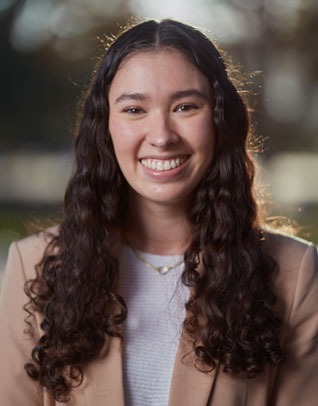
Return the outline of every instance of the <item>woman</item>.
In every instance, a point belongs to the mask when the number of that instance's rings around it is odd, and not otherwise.
[[[76,140],[76,165],[65,195],[64,216],[59,227],[13,244],[10,250],[4,283],[1,306],[1,398],[5,405],[56,405],[66,401],[72,405],[142,405],[213,406],[314,405],[317,392],[317,317],[315,307],[317,300],[317,249],[306,242],[264,231],[253,188],[254,166],[247,149],[250,134],[247,108],[228,76],[224,62],[214,46],[200,31],[176,21],[166,20],[160,22],[148,21],[127,29],[108,48],[100,64],[86,98]],[[25,280],[25,296],[21,293]]]

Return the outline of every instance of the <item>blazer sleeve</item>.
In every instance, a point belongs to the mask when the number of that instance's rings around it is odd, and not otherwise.
[[[23,290],[26,279],[22,257],[17,243],[12,243],[9,250],[8,258],[2,282],[2,287],[0,301],[0,404],[8,406],[37,406],[43,404],[42,393],[37,382],[28,377],[24,369],[24,364],[30,360],[31,356],[31,352],[35,345],[36,336],[32,338],[23,332],[27,326],[24,320],[27,314],[22,307],[29,301]]]
[[[318,261],[317,248],[312,244],[307,247],[300,266],[298,272],[294,286],[293,298],[287,319],[287,327],[284,336],[284,340],[283,347],[285,352],[286,360],[278,369],[272,402],[269,404],[277,406],[313,406],[318,405],[318,292]]]

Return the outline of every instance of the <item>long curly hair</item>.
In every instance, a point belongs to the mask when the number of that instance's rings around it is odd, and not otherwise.
[[[100,62],[85,100],[75,142],[75,167],[65,194],[63,219],[57,235],[53,237],[36,269],[36,278],[26,283],[25,290],[30,300],[26,307],[27,313],[39,312],[43,318],[41,325],[43,333],[32,353],[32,361],[25,365],[28,375],[52,392],[57,401],[67,401],[73,386],[80,384],[83,377],[83,367],[97,356],[113,337],[121,337],[120,328],[127,315],[125,302],[118,292],[119,267],[115,247],[123,230],[124,196],[128,186],[118,166],[108,128],[109,109],[107,96],[109,88],[121,62],[132,53],[170,48],[180,51],[208,79],[214,94],[214,122],[217,141],[214,159],[195,192],[192,214],[193,228],[192,241],[184,253],[185,267],[182,277],[183,283],[192,288],[192,295],[186,305],[187,313],[183,326],[192,340],[198,368],[213,369],[219,361],[228,373],[243,373],[250,378],[263,371],[266,363],[278,364],[284,359],[279,341],[280,321],[275,310],[276,300],[272,280],[276,264],[262,249],[263,237],[258,207],[254,194],[254,165],[248,149],[250,134],[249,114],[246,104],[230,79],[225,63],[219,51],[205,35],[195,28],[173,20],[158,21],[147,21],[128,28],[112,41]]]

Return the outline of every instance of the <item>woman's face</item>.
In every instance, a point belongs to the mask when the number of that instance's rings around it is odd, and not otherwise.
[[[185,57],[181,52],[174,50],[162,50],[136,53],[124,60],[121,64],[111,84],[109,92],[109,128],[117,160],[124,176],[133,191],[133,196],[164,204],[168,204],[187,201],[207,170],[213,157],[214,147],[213,103],[211,87],[208,81]]]

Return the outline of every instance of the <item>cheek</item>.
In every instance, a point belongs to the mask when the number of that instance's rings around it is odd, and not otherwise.
[[[116,154],[131,150],[133,148],[134,140],[135,138],[131,129],[128,125],[120,120],[116,120],[116,118],[110,118],[109,123],[109,130],[112,140]]]
[[[191,129],[191,137],[193,141],[194,148],[201,150],[205,154],[213,153],[214,149],[215,141],[215,133],[214,126],[212,118],[206,116],[206,119],[200,120],[194,123]],[[195,138],[194,136],[195,133]]]
[[[214,157],[215,153],[215,146],[216,142],[215,137],[215,133],[214,129],[209,126],[207,126],[202,128],[201,137],[197,137],[197,150],[200,151],[201,159],[203,159],[205,163],[206,167],[208,167],[211,163]]]

